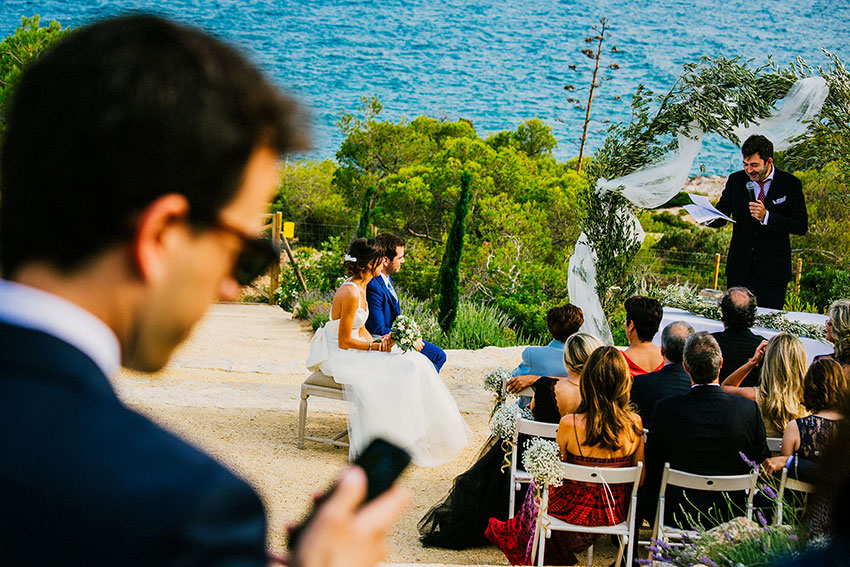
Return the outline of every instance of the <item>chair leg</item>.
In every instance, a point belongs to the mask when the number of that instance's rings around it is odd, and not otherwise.
[[[592,545],[588,547],[587,552],[587,561],[588,567],[592,567],[593,559],[593,545]]]
[[[626,538],[622,536],[618,536],[619,541],[620,543],[617,556],[615,563],[616,567],[620,567],[623,557],[624,548],[626,544]],[[627,567],[631,567],[631,559],[629,556]]]
[[[626,560],[626,567],[631,567],[633,562],[634,556],[634,549],[637,542],[637,537],[636,534],[634,538],[627,541],[624,538],[623,544],[627,545]],[[621,551],[622,553],[622,546]]]
[[[307,410],[307,398],[310,396],[302,394],[299,411],[297,435],[297,448],[302,449],[304,448],[304,441]]]
[[[539,538],[539,544],[537,562],[538,567],[542,567],[544,564],[545,542],[548,531],[544,527],[541,531]]]

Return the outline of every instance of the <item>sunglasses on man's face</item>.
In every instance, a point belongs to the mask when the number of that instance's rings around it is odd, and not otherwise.
[[[241,286],[248,285],[261,275],[268,271],[273,264],[279,261],[280,255],[279,247],[274,245],[270,240],[247,235],[239,229],[229,226],[219,220],[214,226],[218,229],[232,234],[240,239],[242,243],[242,248],[234,265],[232,276]]]

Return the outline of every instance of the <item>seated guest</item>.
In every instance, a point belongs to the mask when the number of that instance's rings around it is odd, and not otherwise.
[[[663,399],[656,403],[652,425],[649,429],[646,450],[647,480],[639,493],[639,517],[654,521],[664,463],[670,463],[671,468],[696,474],[717,475],[749,474],[750,466],[741,458],[741,452],[752,461],[761,462],[770,455],[766,442],[764,425],[757,404],[743,397],[727,394],[719,387],[718,378],[722,360],[719,345],[708,333],[700,332],[691,337],[684,346],[683,364],[693,383],[689,393]],[[721,511],[729,509],[724,494],[689,491],[685,494],[682,490],[672,487],[667,489],[665,513],[667,523],[687,525],[697,522],[707,527],[726,519]],[[730,495],[733,503],[743,505],[744,495]]]
[[[624,305],[626,312],[625,328],[629,346],[624,353],[631,376],[642,374],[659,370],[663,367],[664,361],[659,348],[653,344],[652,340],[658,331],[663,315],[663,309],[660,303],[655,299],[643,296],[633,296],[625,301]]]
[[[833,360],[827,358],[814,361],[804,377],[803,402],[810,415],[790,421],[785,429],[782,442],[781,456],[768,458],[763,465],[765,469],[772,472],[788,467],[790,472],[795,470],[794,463],[802,459],[804,468],[820,461],[823,451],[834,434],[839,422],[843,417],[840,411],[847,394],[848,382],[839,364]],[[817,533],[826,533],[829,527],[828,512],[822,502],[816,499],[811,503],[810,510],[813,531]]]
[[[511,379],[506,382],[507,390],[511,393],[517,393],[537,382],[538,378],[542,376],[555,377],[567,377],[567,372],[563,362],[564,346],[567,338],[577,332],[584,321],[583,313],[579,307],[569,303],[564,305],[551,308],[547,313],[547,327],[553,339],[547,346],[528,346],[522,352],[522,360],[519,366],[513,370]],[[523,406],[528,404],[531,399],[523,399]]]
[[[641,418],[630,410],[628,397],[630,380],[625,359],[616,347],[605,346],[597,349],[591,354],[581,374],[580,382],[583,401],[578,413],[562,417],[558,429],[557,440],[563,460],[577,465],[606,468],[634,466],[643,461],[643,439]],[[631,485],[591,485],[565,481],[561,487],[550,487],[547,513],[567,522],[589,526],[614,525],[625,520],[629,505]],[[506,522],[492,518],[485,535],[502,550],[512,565],[529,563],[538,511],[533,490],[529,490],[519,514]],[[575,554],[592,546],[599,535],[555,532],[546,548],[545,565],[571,565],[577,562]]]
[[[558,380],[554,387],[555,397],[559,412],[561,416],[576,412],[581,404],[580,381],[580,375],[586,363],[592,352],[603,345],[601,341],[594,336],[586,333],[575,333],[567,339],[563,353],[563,362],[567,370],[566,378]]]
[[[757,306],[755,297],[749,289],[742,287],[732,287],[725,292],[719,302],[724,330],[711,334],[720,346],[723,358],[723,365],[720,371],[721,384],[729,374],[746,363],[753,355],[756,349],[766,338],[751,331],[751,327],[755,324],[756,310]],[[757,365],[740,385],[746,387],[753,387],[758,386],[761,367]]]
[[[768,437],[781,437],[786,424],[790,421],[806,414],[802,403],[803,391],[803,378],[806,368],[806,353],[800,340],[788,333],[779,333],[758,348],[753,357],[727,377],[721,388],[727,393],[744,397],[756,401],[761,411]],[[739,387],[742,381],[764,358],[760,387]]]
[[[661,351],[664,358],[664,366],[658,371],[639,375],[634,377],[631,390],[631,401],[636,407],[645,427],[649,428],[652,423],[651,417],[656,401],[675,395],[689,393],[691,386],[691,380],[684,368],[682,363],[684,346],[686,342],[694,333],[694,329],[684,321],[676,321],[666,326],[662,332],[662,342]]]
[[[826,357],[836,359],[842,366],[845,374],[850,380],[850,299],[839,299],[832,303],[828,311],[828,318],[826,322],[826,326],[827,340],[834,344],[834,352],[830,355],[823,355],[815,358]]]

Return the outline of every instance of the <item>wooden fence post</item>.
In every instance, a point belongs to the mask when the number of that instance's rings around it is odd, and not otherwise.
[[[292,252],[287,238],[284,235],[281,240],[282,242],[284,251],[286,252],[294,272],[304,291],[308,291],[308,288],[304,279],[297,264]]]
[[[802,258],[798,256],[796,266],[795,275],[794,294],[799,297],[800,291],[800,283],[802,271]]]
[[[280,284],[280,258],[278,255],[278,261],[271,267],[270,278],[270,284],[268,300],[269,305],[277,305],[278,303],[275,293]],[[280,251],[280,237],[282,218],[282,212],[276,212],[273,216],[272,220],[271,239],[273,245]]]
[[[713,280],[713,284],[712,289],[718,289],[718,285],[719,273],[721,254],[717,253],[715,255],[714,267]]]

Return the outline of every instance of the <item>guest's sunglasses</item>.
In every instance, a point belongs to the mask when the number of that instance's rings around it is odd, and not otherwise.
[[[242,241],[242,248],[233,268],[232,277],[242,286],[248,285],[261,275],[268,271],[273,264],[279,261],[280,255],[280,249],[269,240],[245,234],[242,230],[228,225],[219,220],[212,226],[237,237]]]

